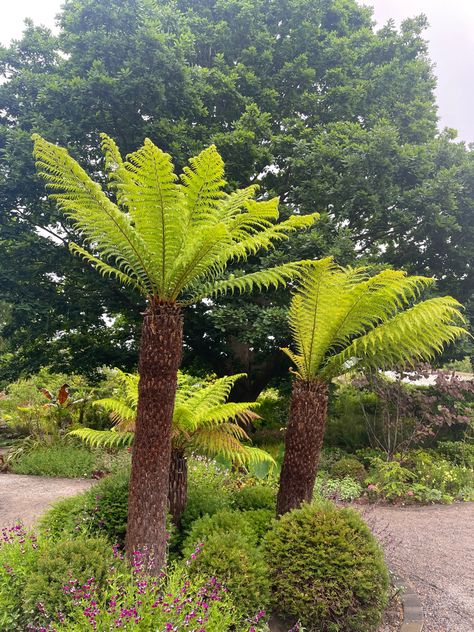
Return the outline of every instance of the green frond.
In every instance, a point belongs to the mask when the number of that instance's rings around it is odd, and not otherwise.
[[[132,286],[143,294],[146,294],[148,290],[146,286],[142,284],[141,279],[134,279],[118,269],[107,264],[100,259],[94,256],[86,250],[73,242],[69,242],[69,249],[72,253],[81,257],[94,267],[98,272],[104,276],[113,276],[126,285]]]
[[[461,304],[451,297],[436,297],[416,304],[412,307],[397,314],[392,318],[372,329],[365,334],[356,338],[341,352],[330,358],[321,374],[325,377],[333,377],[350,364],[352,368],[371,368],[386,369],[396,366],[411,366],[420,361],[430,360],[443,350],[445,345],[468,333],[461,325],[465,321],[460,312]]]
[[[80,428],[69,432],[70,435],[79,437],[83,441],[92,447],[122,448],[132,445],[134,437],[134,432],[120,432],[113,430],[97,430],[89,428]]]
[[[55,201],[61,211],[70,218],[75,226],[81,233],[92,250],[98,252],[101,258],[111,259],[118,268],[129,277],[136,279],[140,286],[146,287],[149,294],[153,294],[155,290],[152,264],[149,252],[145,244],[133,227],[128,216],[124,213],[105,195],[99,184],[95,183],[73,158],[69,156],[66,150],[44,140],[38,135],[34,135],[34,154],[39,174],[46,180],[48,188],[53,191],[49,197]]]
[[[320,378],[329,380],[344,371],[365,366],[384,368],[430,359],[447,343],[466,332],[460,325],[463,321],[460,311],[461,305],[449,297],[417,302],[423,290],[433,284],[433,279],[417,276],[408,276],[402,271],[387,270],[371,275],[369,268],[340,268],[330,257],[315,263],[303,278],[290,306],[289,318],[295,349],[282,349],[295,365],[297,375],[302,379]]]
[[[110,417],[112,421],[116,426],[117,430],[133,430],[134,428],[136,416],[136,406],[130,406],[127,399],[124,400],[116,398],[103,398],[94,402],[94,405],[98,406],[110,413]]]
[[[214,298],[227,293],[239,293],[250,292],[256,289],[260,290],[272,288],[285,287],[288,282],[296,280],[302,277],[305,271],[316,263],[312,260],[303,260],[296,262],[292,262],[257,272],[244,275],[238,277],[232,276],[224,280],[208,283],[196,288],[197,292],[190,299],[183,303],[184,305],[192,304],[204,298]]]
[[[224,179],[224,163],[215,146],[211,145],[198,155],[189,160],[190,166],[185,167],[181,176],[185,198],[186,210],[195,226],[202,222],[207,223],[217,220],[218,215],[216,211],[219,203],[225,196],[223,189],[226,183]]]

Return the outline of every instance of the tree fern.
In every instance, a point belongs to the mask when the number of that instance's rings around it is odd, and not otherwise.
[[[318,215],[294,216],[278,225],[278,199],[255,201],[256,185],[231,193],[225,192],[224,164],[215,146],[210,146],[191,160],[179,178],[175,175],[170,156],[146,139],[143,146],[123,160],[115,143],[104,133],[101,137],[109,189],[115,197],[115,203],[87,174],[66,151],[35,134],[33,138],[38,171],[46,181],[52,198],[84,237],[85,247],[71,243],[71,251],[85,259],[103,275],[115,276],[121,283],[131,285],[148,298],[154,297],[164,303],[190,303],[189,297],[196,301],[206,296],[284,284],[312,262],[293,263],[239,277],[238,281],[224,276],[226,268],[232,261],[242,260],[262,249],[268,249],[294,231],[311,225]]]
[[[386,270],[371,276],[368,268],[346,269],[336,266],[330,257],[314,263],[313,270],[306,275],[291,303],[289,319],[296,350],[284,349],[294,364],[301,379],[320,378],[330,380],[345,370],[369,367],[386,368],[397,365],[410,365],[420,360],[429,360],[447,344],[465,333],[460,304],[454,299],[447,297],[418,301],[421,292],[435,282],[432,278],[408,276],[402,271]]]
[[[175,449],[189,454],[193,452],[208,457],[220,455],[239,464],[248,464],[263,461],[274,463],[273,458],[265,451],[246,445],[250,440],[247,433],[241,424],[247,424],[259,417],[253,410],[259,405],[255,403],[227,402],[231,390],[236,381],[246,374],[238,374],[208,381],[202,381],[180,372],[173,418],[172,444]],[[114,426],[111,430],[96,430],[88,428],[74,429],[70,434],[78,437],[92,446],[119,447],[131,445],[133,441],[138,392],[138,375],[125,373],[116,369],[119,386],[117,396],[98,400],[94,404],[103,408],[110,413]]]

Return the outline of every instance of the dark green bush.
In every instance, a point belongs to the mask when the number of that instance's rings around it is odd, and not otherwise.
[[[276,506],[276,493],[271,487],[263,485],[250,485],[241,488],[234,494],[233,503],[236,508],[242,511],[246,511],[256,509],[265,509],[274,510]]]
[[[297,618],[308,631],[329,632],[368,632],[376,628],[387,602],[388,574],[380,547],[359,514],[349,509],[340,510],[330,503],[321,503],[304,506],[283,516],[267,534],[264,544],[272,585],[272,599],[275,610],[282,615]]]
[[[453,463],[474,469],[474,444],[465,443],[465,442],[444,441],[437,444],[436,451]]]
[[[202,575],[206,577],[215,577],[227,587],[232,599],[242,616],[254,615],[261,608],[265,609],[269,601],[269,583],[268,568],[262,551],[257,547],[249,542],[244,535],[236,531],[226,533],[220,532],[215,533],[206,540],[202,550],[190,566],[190,574],[195,575]]]
[[[367,473],[362,463],[355,458],[351,457],[344,457],[334,463],[331,468],[330,473],[333,478],[340,479],[348,477],[363,483],[367,475]]]
[[[95,538],[94,539],[78,538],[73,540],[67,540],[51,543],[44,548],[37,560],[35,568],[31,570],[27,583],[23,591],[23,609],[29,623],[34,623],[40,625],[47,625],[49,615],[55,615],[61,611],[65,616],[74,609],[74,599],[62,588],[66,585],[79,589],[92,579],[90,586],[99,602],[102,593],[106,587],[108,572],[112,562],[116,564],[121,562],[113,557],[112,549],[108,540]]]
[[[122,544],[125,539],[128,509],[129,470],[127,469],[101,479],[88,493],[88,510],[91,532],[100,532],[107,536],[112,542]]]

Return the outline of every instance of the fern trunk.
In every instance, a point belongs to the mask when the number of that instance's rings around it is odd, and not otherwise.
[[[181,361],[183,320],[180,307],[153,301],[145,313],[143,322],[139,356],[139,391],[135,435],[133,446],[126,543],[126,550],[129,561],[133,561],[134,552],[140,551],[151,574],[158,574],[165,562],[166,552],[166,515],[167,511],[171,446],[171,429],[177,382],[177,372]]]
[[[171,454],[171,459],[169,475],[169,509],[175,526],[179,528],[182,516],[187,500],[188,470],[186,455],[181,450],[172,449]]]
[[[289,422],[286,434],[284,459],[281,471],[279,489],[277,499],[277,514],[280,515],[299,507],[302,503],[311,501],[323,442],[327,414],[328,386],[325,382],[317,380],[294,380],[290,406]]]

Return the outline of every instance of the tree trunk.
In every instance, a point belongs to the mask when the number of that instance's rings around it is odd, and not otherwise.
[[[280,477],[279,491],[277,497],[277,516],[299,507],[303,502],[311,502],[324,435],[327,412],[328,392],[328,385],[324,382],[318,380],[308,381],[299,379],[294,381],[290,405],[289,423],[286,433],[284,459]]]
[[[175,526],[179,528],[182,514],[184,510],[187,500],[187,480],[188,476],[187,461],[184,453],[176,449],[172,449],[171,454],[171,459],[169,475],[169,509]]]
[[[145,312],[140,343],[138,402],[135,435],[133,446],[126,543],[127,558],[132,562],[135,552],[140,552],[149,574],[158,574],[166,560],[166,515],[167,511],[171,446],[171,428],[177,383],[177,372],[181,361],[183,321],[181,310],[178,306],[153,301]]]

